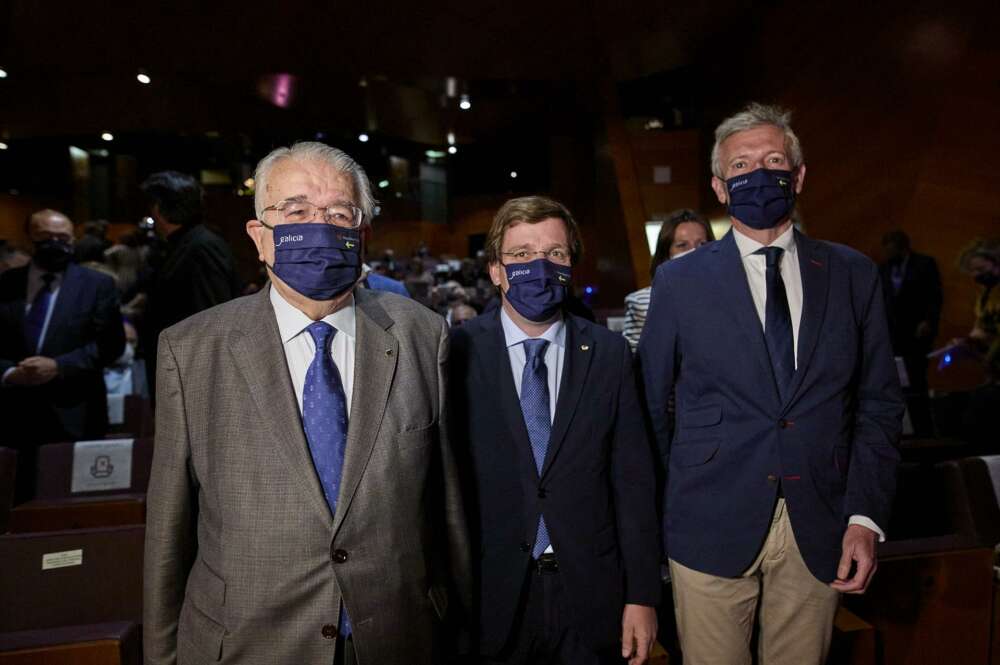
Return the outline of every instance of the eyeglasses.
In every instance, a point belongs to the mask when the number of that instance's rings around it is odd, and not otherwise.
[[[262,214],[273,210],[282,214],[285,223],[306,223],[321,218],[324,223],[344,228],[353,229],[357,228],[361,225],[364,216],[361,209],[349,203],[337,203],[330,206],[319,206],[304,200],[285,200],[263,209]]]
[[[543,250],[533,251],[521,249],[511,252],[501,252],[502,256],[509,257],[513,263],[526,263],[532,261],[537,256],[541,256],[557,264],[566,265],[570,264],[571,256],[569,250],[564,247],[555,247],[548,250]]]

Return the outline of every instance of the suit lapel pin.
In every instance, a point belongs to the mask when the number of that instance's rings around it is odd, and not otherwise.
[[[386,356],[388,357],[392,357],[393,355],[393,350],[391,349],[387,349],[385,352]]]
[[[590,346],[585,344],[583,344],[580,346],[580,350],[583,351],[588,351],[590,348]]]

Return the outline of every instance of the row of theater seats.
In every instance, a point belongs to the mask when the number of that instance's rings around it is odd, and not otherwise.
[[[76,663],[119,665],[141,662],[141,598],[145,500],[153,449],[151,437],[134,438],[128,487],[116,491],[72,493],[73,443],[55,444],[39,448],[36,499],[11,508],[15,452],[0,449],[0,665],[20,665]],[[830,665],[916,665],[948,663],[1000,665],[1000,584],[994,582],[995,548],[1000,541],[1000,456],[940,460],[949,453],[963,450],[950,442],[906,442],[889,542],[881,545],[879,570],[867,595],[846,598],[837,619]],[[655,665],[679,662],[676,646],[664,639],[675,660],[661,650],[656,654]]]
[[[137,400],[126,404],[124,428],[108,438],[131,439],[131,470],[125,486],[111,491],[73,492],[74,442],[45,445],[38,449],[34,499],[12,506],[17,454],[12,449],[0,448],[0,601],[0,665],[141,665],[142,569],[146,496],[153,451],[151,412],[147,403]]]

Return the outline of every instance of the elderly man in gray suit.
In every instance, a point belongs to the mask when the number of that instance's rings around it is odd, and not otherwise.
[[[454,458],[445,432],[444,401],[448,338],[445,320],[412,301],[390,293],[354,288],[361,279],[360,226],[371,219],[374,203],[365,172],[345,153],[318,143],[301,143],[271,152],[256,168],[256,217],[246,227],[271,275],[270,289],[204,311],[164,331],[159,341],[155,456],[149,490],[145,566],[144,646],[147,663],[334,664],[440,663],[447,646],[446,619],[469,602],[467,535]]]

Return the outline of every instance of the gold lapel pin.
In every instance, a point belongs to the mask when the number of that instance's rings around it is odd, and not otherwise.
[[[587,351],[590,349],[589,345],[584,344],[580,346],[580,349],[583,351]]]
[[[393,354],[393,350],[391,349],[387,349],[385,352],[385,353],[387,357],[391,357]]]

